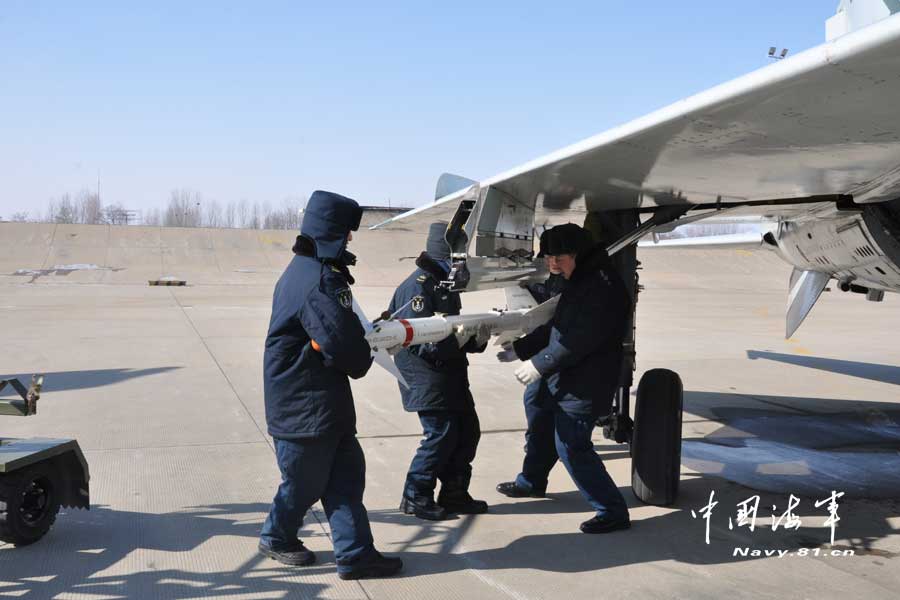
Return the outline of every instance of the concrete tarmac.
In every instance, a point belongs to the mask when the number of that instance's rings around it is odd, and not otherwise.
[[[368,461],[366,500],[378,548],[405,558],[401,577],[347,583],[336,578],[327,520],[316,505],[300,534],[320,560],[310,568],[288,568],[256,554],[257,535],[279,478],[265,424],[261,384],[262,351],[274,282],[291,255],[294,232],[1,224],[0,233],[0,377],[47,374],[38,416],[0,421],[3,436],[77,437],[91,465],[91,511],[64,510],[48,537],[29,547],[0,546],[0,598],[48,599],[327,598],[393,599],[404,598],[900,598],[900,391],[899,299],[889,294],[881,305],[836,290],[825,294],[793,340],[783,340],[788,267],[770,252],[642,250],[644,292],[639,302],[638,373],[661,366],[680,372],[686,389],[681,493],[675,507],[643,506],[631,493],[628,449],[595,435],[595,445],[631,506],[633,529],[600,536],[581,535],[577,525],[592,515],[562,466],[553,469],[547,499],[512,500],[494,492],[494,485],[513,478],[521,467],[524,424],[522,389],[512,376],[515,365],[497,364],[493,351],[473,357],[470,376],[483,430],[472,485],[472,494],[489,502],[490,513],[431,524],[397,511],[404,474],[421,435],[416,415],[402,412],[396,382],[376,367],[355,384],[359,436]],[[354,293],[370,316],[385,308],[395,285],[410,272],[425,238],[418,233],[359,232],[350,248],[360,256]],[[502,291],[465,294],[466,312],[504,305]],[[791,494],[798,498],[799,529],[772,528],[773,520],[786,511]],[[738,504],[761,497],[754,528],[738,522]],[[833,543],[825,504],[833,489],[842,493]],[[146,281],[166,276],[187,279],[187,287],[149,287]],[[708,528],[702,510],[713,498]]]

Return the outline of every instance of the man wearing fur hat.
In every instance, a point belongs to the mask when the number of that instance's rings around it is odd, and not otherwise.
[[[505,363],[517,359],[524,361],[514,374],[523,385],[539,384],[540,404],[553,412],[553,427],[542,428],[531,442],[537,447],[544,447],[543,454],[551,457],[553,448],[583,496],[595,511],[595,516],[580,525],[581,532],[593,534],[606,533],[631,527],[629,513],[625,500],[594,449],[591,437],[597,417],[609,413],[622,368],[624,335],[631,304],[626,288],[602,245],[593,243],[590,232],[572,223],[557,226],[549,231],[545,250],[551,270],[558,270],[566,280],[552,320],[519,339],[498,354],[498,359]],[[542,496],[553,461],[547,460],[542,467],[520,475],[516,481],[499,484],[498,491],[509,496]]]

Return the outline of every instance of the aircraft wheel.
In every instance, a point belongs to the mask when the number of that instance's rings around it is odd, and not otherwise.
[[[20,546],[31,544],[42,538],[52,526],[60,509],[60,482],[52,463],[39,463],[0,477],[0,541]]]
[[[680,477],[681,439],[683,399],[683,384],[677,373],[664,369],[655,369],[645,373],[640,381],[636,396],[634,426],[631,448],[632,460],[632,488],[638,499],[647,504],[666,506],[676,502]]]

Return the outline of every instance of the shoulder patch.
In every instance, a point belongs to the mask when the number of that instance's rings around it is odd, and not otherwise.
[[[335,266],[333,265],[329,265],[330,268],[332,272],[339,273],[341,273],[341,270]]]
[[[413,311],[414,312],[418,313],[423,311],[425,307],[425,301],[424,296],[418,295],[413,297],[410,306]]]
[[[427,275],[423,274],[419,276],[418,276],[416,280],[417,282],[422,283],[426,281],[427,277]]]
[[[337,291],[337,299],[339,303],[343,308],[348,309],[352,308],[353,299],[351,290],[349,288],[345,288]]]

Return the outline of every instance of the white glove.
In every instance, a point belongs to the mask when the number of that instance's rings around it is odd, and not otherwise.
[[[524,385],[529,385],[541,379],[541,375],[530,360],[523,363],[515,372],[515,376],[518,381]]]
[[[502,350],[497,353],[497,358],[499,362],[504,363],[512,362],[519,359],[515,352],[511,343],[507,342],[502,345]]]

